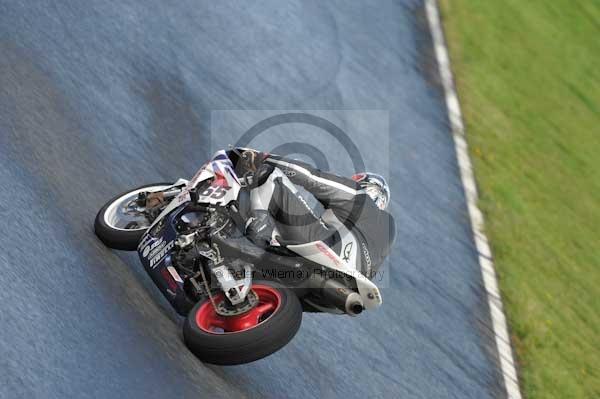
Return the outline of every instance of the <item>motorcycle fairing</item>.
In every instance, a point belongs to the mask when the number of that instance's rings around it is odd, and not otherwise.
[[[331,248],[321,241],[315,241],[309,243],[297,245],[287,245],[288,249],[316,263],[342,273],[354,279],[356,282],[359,293],[366,309],[376,308],[382,304],[382,298],[379,290],[376,285],[355,269],[345,263]]]
[[[179,185],[186,184],[182,191],[165,208],[152,224],[150,229],[167,215],[182,204],[191,201],[190,190],[198,186],[201,182],[211,178],[216,177],[214,187],[209,193],[208,189],[199,195],[198,202],[214,205],[226,205],[237,198],[241,188],[241,184],[235,173],[233,165],[231,161],[227,156],[225,150],[220,150],[215,153],[210,161],[204,164],[190,181],[183,179],[179,179],[174,186]]]
[[[359,245],[358,241],[352,232],[348,230],[346,226],[337,218],[331,209],[326,209],[322,216],[323,221],[328,225],[336,229],[340,236],[341,243],[340,248],[341,251],[340,256],[349,268],[359,271],[361,270],[361,261],[358,252]]]
[[[165,208],[148,229],[138,246],[138,252],[142,263],[159,288],[179,313],[184,314],[189,310],[190,305],[183,288],[183,282],[171,264],[171,254],[177,235],[174,226],[174,219],[185,204],[191,201],[190,190],[197,187],[199,183],[214,177],[212,185],[199,194],[198,203],[217,205],[226,205],[237,198],[242,185],[236,175],[231,161],[223,150],[216,152],[211,160],[203,165],[191,180],[179,179],[172,187],[185,186],[182,190]],[[150,233],[158,223],[165,223],[158,234],[153,237]]]
[[[143,236],[138,247],[138,254],[141,262],[149,275],[166,298],[172,305],[177,312],[182,315],[186,315],[193,305],[189,300],[184,289],[184,283],[172,264],[171,253],[177,239],[177,232],[175,228],[175,219],[185,206],[183,206],[178,210],[173,211],[164,217],[163,225],[157,234],[153,235],[150,234],[151,229]]]

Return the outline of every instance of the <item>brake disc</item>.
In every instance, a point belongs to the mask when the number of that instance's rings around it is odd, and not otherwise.
[[[226,300],[221,301],[220,303],[216,305],[215,310],[219,315],[226,316],[232,316],[244,313],[255,307],[259,301],[258,297],[254,291],[250,290],[247,295],[245,301],[241,304],[234,306],[230,305]]]

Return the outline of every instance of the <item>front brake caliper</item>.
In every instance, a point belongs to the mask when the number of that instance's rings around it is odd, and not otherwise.
[[[251,286],[252,276],[252,268],[248,265],[244,265],[244,276],[243,276],[237,280],[226,265],[221,264],[220,266],[214,267],[212,268],[212,272],[215,276],[221,288],[231,303],[231,304],[236,305],[244,302]]]

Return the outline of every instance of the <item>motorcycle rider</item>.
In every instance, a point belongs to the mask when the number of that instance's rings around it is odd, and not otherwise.
[[[319,170],[303,162],[253,150],[243,149],[242,158],[254,173],[252,187],[250,193],[251,215],[246,224],[246,234],[255,244],[264,248],[271,245],[288,244],[300,244],[320,240],[333,248],[340,240],[338,229],[327,223],[309,207],[296,186],[302,187],[311,194],[327,209],[331,210],[337,219],[355,237],[358,248],[354,249],[359,260],[358,270],[371,279],[389,253],[395,237],[395,225],[393,217],[386,211],[390,200],[389,186],[382,176],[372,173],[360,173],[348,178]]]

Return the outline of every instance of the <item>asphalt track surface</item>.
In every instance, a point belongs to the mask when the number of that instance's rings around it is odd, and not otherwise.
[[[491,398],[504,396],[485,297],[441,90],[432,59],[431,43],[421,1],[372,2],[276,1],[35,1],[3,0],[0,9],[0,398],[216,397]],[[308,314],[297,337],[279,353],[248,365],[222,368],[203,364],[188,353],[181,339],[181,322],[145,274],[135,254],[107,250],[95,237],[91,226],[96,212],[109,197],[136,185],[191,176],[215,148],[237,141],[246,129],[262,119],[289,111],[301,111],[333,121],[354,141],[367,168],[383,172],[390,180],[398,235],[382,285],[384,306],[355,318]],[[270,150],[288,142],[307,142],[324,154],[330,169],[346,173],[352,166],[347,152],[318,126],[290,123],[273,127],[250,144]]]

